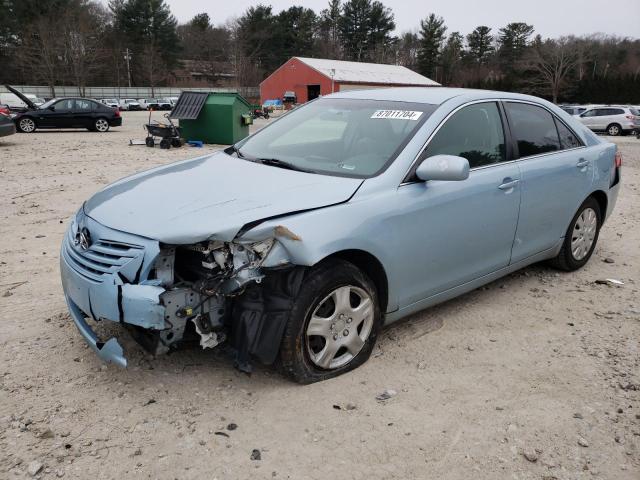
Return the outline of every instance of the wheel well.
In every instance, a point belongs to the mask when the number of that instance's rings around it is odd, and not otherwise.
[[[607,131],[610,127],[614,125],[619,127],[620,129],[622,128],[620,124],[616,122],[613,122],[606,126]]]
[[[376,287],[380,301],[381,312],[385,312],[388,304],[388,282],[386,273],[380,261],[373,255],[368,252],[361,250],[351,249],[353,250],[345,250],[337,252],[327,257],[323,260],[330,258],[338,258],[352,263],[368,276],[374,283]]]
[[[606,215],[607,211],[608,199],[606,193],[600,190],[591,193],[590,197],[592,197],[597,201],[600,208],[602,220]]]

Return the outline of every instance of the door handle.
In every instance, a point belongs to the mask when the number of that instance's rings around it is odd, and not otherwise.
[[[519,182],[518,178],[513,180],[510,180],[505,182],[498,186],[499,189],[504,190],[508,190],[514,188]],[[504,179],[507,180],[509,179]]]
[[[580,159],[576,165],[577,168],[583,168],[588,166],[589,165],[589,161],[584,159]]]

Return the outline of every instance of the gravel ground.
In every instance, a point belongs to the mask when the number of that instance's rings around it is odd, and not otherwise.
[[[420,313],[385,330],[369,362],[352,373],[310,387],[291,384],[269,368],[261,367],[250,377],[238,372],[223,352],[186,349],[162,358],[151,358],[129,339],[122,340],[131,362],[127,370],[102,364],[84,343],[66,311],[58,274],[58,251],[67,222],[84,199],[103,186],[127,174],[210,151],[215,147],[164,150],[128,145],[129,138],[143,139],[144,113],[124,113],[125,125],[106,134],[51,131],[0,139],[1,202],[0,263],[0,478],[98,478],[209,479],[280,478],[295,479],[338,478],[361,479],[422,478],[455,479],[640,479],[640,248],[640,141],[629,137],[615,140],[624,154],[623,187],[615,212],[604,227],[594,256],[584,269],[567,275],[537,264],[452,301]],[[624,281],[619,287],[595,284],[604,277]],[[397,392],[384,402],[375,398],[389,388]]]

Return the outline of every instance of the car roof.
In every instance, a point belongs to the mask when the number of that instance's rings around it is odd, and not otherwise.
[[[331,94],[325,97],[338,98],[365,99],[385,101],[398,101],[439,105],[455,97],[465,97],[466,101],[501,98],[512,99],[530,100],[538,102],[545,101],[537,97],[515,93],[501,92],[489,90],[459,88],[439,87],[397,87],[395,88],[385,88],[375,89],[353,90]]]

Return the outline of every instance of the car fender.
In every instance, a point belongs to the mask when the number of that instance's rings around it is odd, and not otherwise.
[[[263,263],[263,268],[274,268],[295,265],[312,267],[328,257],[347,250],[358,250],[370,254],[380,262],[386,274],[389,293],[387,307],[388,312],[398,308],[397,289],[397,274],[393,267],[396,238],[396,233],[385,227],[384,220],[389,213],[390,203],[385,195],[358,201],[350,201],[342,204],[320,208],[309,211],[267,219],[250,229],[241,231],[236,241],[244,243],[251,243],[274,237],[276,242]]]

